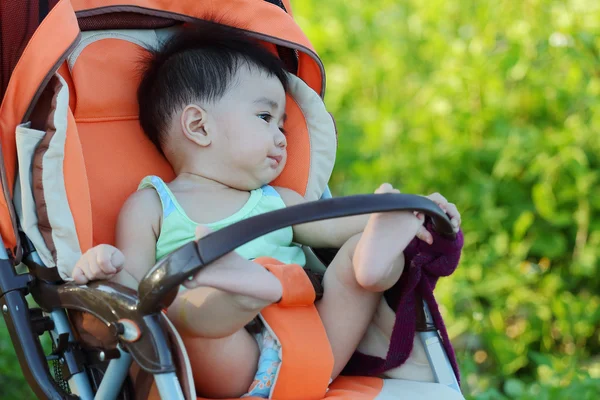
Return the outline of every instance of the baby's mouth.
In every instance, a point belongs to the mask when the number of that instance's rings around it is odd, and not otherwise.
[[[275,166],[278,166],[281,162],[283,158],[282,156],[269,156],[267,157],[275,162]]]

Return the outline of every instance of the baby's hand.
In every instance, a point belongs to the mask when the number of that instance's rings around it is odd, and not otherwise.
[[[79,284],[85,284],[92,280],[110,279],[122,269],[124,264],[125,258],[122,252],[118,249],[112,246],[103,244],[94,247],[90,249],[78,260],[72,273],[73,280]]]
[[[454,203],[449,203],[447,199],[437,192],[426,197],[434,202],[449,216],[455,232],[459,231],[461,223],[461,217]],[[423,226],[422,226],[416,236],[420,239],[431,245],[433,242],[433,237],[429,231]]]

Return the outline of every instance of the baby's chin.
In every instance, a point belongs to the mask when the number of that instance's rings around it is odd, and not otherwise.
[[[229,185],[231,188],[242,191],[250,191],[258,189],[266,185],[268,185],[277,178],[277,176],[271,179],[267,178],[261,179],[257,179],[252,182],[242,184],[234,185]]]
[[[279,175],[275,176],[271,179],[266,180],[266,178],[259,187],[261,187],[267,185],[272,185],[274,181],[278,178]]]
[[[285,165],[284,161],[277,169],[269,168],[264,169],[257,173],[253,178],[246,182],[236,182],[228,185],[228,186],[237,190],[246,191],[250,191],[261,188],[266,185],[269,185],[279,177],[283,171]]]

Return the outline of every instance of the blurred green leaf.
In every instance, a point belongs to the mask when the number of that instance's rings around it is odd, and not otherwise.
[[[552,186],[547,182],[542,182],[533,186],[532,192],[532,196],[534,204],[536,208],[540,215],[546,219],[551,221],[555,213],[556,205],[556,201],[553,193]]]
[[[600,304],[600,246],[600,140],[600,3],[593,1],[526,0],[521,2],[398,1],[386,0],[378,2],[295,0],[293,9],[323,58],[330,74],[326,102],[338,122],[340,146],[330,187],[336,195],[370,192],[381,182],[389,181],[407,193],[429,193],[437,190],[457,205],[462,214],[465,243],[460,267],[452,277],[440,280],[436,291],[451,333],[457,335],[461,365],[466,369],[463,386],[469,397],[481,399],[511,398],[536,399],[584,398],[600,377],[600,370],[583,366],[585,361],[600,354],[600,312],[585,308]],[[540,382],[538,366],[547,366],[547,380]],[[481,364],[474,361],[477,350],[488,356]],[[564,366],[555,360],[568,360]]]

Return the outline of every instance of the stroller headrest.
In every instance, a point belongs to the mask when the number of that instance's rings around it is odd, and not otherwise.
[[[84,32],[81,41],[71,54],[67,60],[76,95],[76,103],[73,113],[78,122],[106,120],[137,119],[138,113],[136,93],[139,80],[136,71],[136,63],[139,59],[142,49],[156,47],[158,43],[158,37],[155,30],[114,30],[116,31]]]

